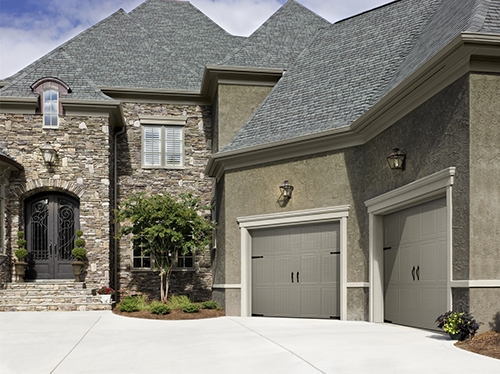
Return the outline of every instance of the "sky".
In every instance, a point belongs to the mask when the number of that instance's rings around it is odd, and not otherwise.
[[[27,66],[74,36],[122,8],[128,13],[145,0],[0,0],[0,79],[8,77]],[[248,36],[272,15],[287,0],[190,0],[190,2],[232,35]],[[296,0],[303,5],[332,23],[393,1],[391,0]]]

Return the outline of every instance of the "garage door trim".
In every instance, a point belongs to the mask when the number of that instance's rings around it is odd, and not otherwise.
[[[456,168],[451,167],[438,172],[376,197],[365,202],[369,215],[369,273],[370,289],[369,298],[370,302],[369,317],[370,322],[384,322],[384,303],[383,280],[384,275],[383,262],[383,215],[397,211],[445,196],[446,200],[447,220],[446,224],[447,238],[447,308],[451,309],[452,250],[452,189]]]
[[[347,247],[347,219],[350,207],[349,205],[338,206],[316,209],[261,215],[241,217],[236,218],[241,230],[241,316],[246,317],[251,316],[252,306],[251,302],[252,298],[251,259],[252,251],[250,230],[257,229],[314,223],[340,221],[340,316],[341,320],[345,320],[347,315],[347,263],[346,255]]]

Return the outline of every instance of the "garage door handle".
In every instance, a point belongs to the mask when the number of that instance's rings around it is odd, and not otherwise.
[[[413,281],[415,280],[415,268],[413,265],[412,273]]]
[[[297,283],[299,283],[299,272],[297,272],[296,277]]]
[[[293,279],[293,272],[291,272],[291,282],[293,283],[294,282]]]
[[[416,274],[417,276],[417,280],[419,280],[419,266],[417,266]]]

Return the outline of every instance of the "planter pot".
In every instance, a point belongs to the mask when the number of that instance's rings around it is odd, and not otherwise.
[[[70,264],[73,266],[73,272],[75,276],[75,282],[83,282],[83,278],[82,273],[83,273],[84,263],[80,261],[77,261]]]
[[[465,336],[463,332],[460,332],[455,334],[449,333],[448,333],[451,339],[451,340],[455,340],[462,341],[465,339]]]
[[[28,263],[24,262],[16,262],[15,265],[15,270],[17,277],[17,282],[22,283],[24,283],[24,279],[25,273]]]
[[[111,296],[113,296],[109,294],[107,295],[100,295],[101,299],[101,303],[111,303]]]

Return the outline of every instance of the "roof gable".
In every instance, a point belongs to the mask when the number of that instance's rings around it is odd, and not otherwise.
[[[293,0],[290,0],[279,9],[244,42],[240,49],[239,49],[225,59],[221,64],[231,66],[273,68],[279,68],[286,69],[308,45],[320,28],[331,25],[329,22]]]

